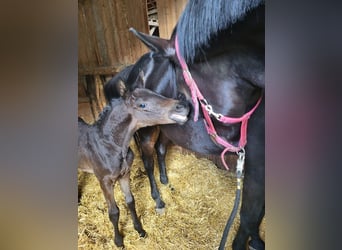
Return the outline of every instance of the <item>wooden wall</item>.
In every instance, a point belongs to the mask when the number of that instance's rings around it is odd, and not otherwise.
[[[177,22],[179,17],[184,9],[186,4],[189,0],[157,0],[158,15],[159,29],[160,37],[169,39],[172,33],[173,29]]]
[[[78,0],[78,7],[78,85],[79,115],[90,123],[103,108],[105,104],[105,100],[103,94],[103,86],[106,81],[126,66],[135,62],[140,56],[148,51],[146,47],[128,30],[131,27],[143,32],[148,33],[147,11],[146,0]]]
[[[103,93],[103,85],[112,77],[126,66],[135,63],[138,58],[148,51],[144,44],[131,33],[127,30],[132,26],[137,30],[149,34],[147,10],[147,5],[157,6],[160,37],[165,38],[169,38],[176,23],[185,6],[187,0],[82,0],[78,0],[78,91],[79,116],[90,122],[94,120],[105,105],[105,99]]]
[[[137,30],[144,32],[148,32],[146,4],[146,0],[89,0],[83,0],[79,2],[78,10],[79,9],[78,17],[79,27],[79,42],[78,46],[79,56],[78,60],[79,70],[79,74],[94,74],[99,73],[103,74],[110,73],[115,73],[115,67],[119,68],[123,65],[134,63],[141,55],[147,51],[144,45],[127,30],[132,26]]]

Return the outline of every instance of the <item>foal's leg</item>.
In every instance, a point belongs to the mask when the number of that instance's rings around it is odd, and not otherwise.
[[[121,189],[125,196],[126,203],[130,211],[134,226],[135,230],[138,232],[141,237],[145,237],[146,233],[142,226],[142,225],[137,215],[135,205],[135,201],[130,189],[130,174],[129,172],[121,178],[119,180],[120,185]]]
[[[138,218],[135,207],[135,203],[133,195],[131,192],[130,185],[130,171],[134,158],[134,154],[130,147],[129,146],[127,153],[125,161],[122,163],[126,170],[127,169],[129,170],[120,178],[119,179],[120,186],[122,191],[123,192],[125,197],[126,203],[131,213],[131,216],[133,221],[134,227],[141,237],[145,237],[146,233],[143,229],[140,221]]]
[[[264,171],[255,165],[250,165],[250,167],[246,170],[244,178],[244,182],[242,199],[242,203],[240,213],[240,225],[237,233],[235,238],[233,242],[233,250],[245,250],[247,242],[250,236],[252,237],[251,245],[254,249],[259,250],[265,250],[265,245],[259,234],[259,227],[261,223],[264,213],[265,206],[264,185]]]
[[[123,246],[123,236],[120,234],[118,226],[120,212],[119,209],[116,204],[114,197],[114,183],[109,176],[101,179],[99,178],[100,185],[104,195],[106,201],[108,206],[108,210],[110,221],[112,222],[114,229],[114,243],[119,247]]]
[[[155,146],[156,151],[157,155],[159,169],[160,175],[160,181],[162,184],[166,184],[168,183],[168,179],[166,169],[165,158],[167,150],[167,146],[168,146],[170,141],[169,140],[161,131],[159,134],[159,136]]]
[[[154,146],[158,138],[159,132],[158,128],[154,127],[146,127],[141,129],[137,132],[139,139],[139,146],[141,150],[142,158],[150,183],[151,191],[151,195],[156,203],[156,208],[157,212],[163,212],[165,204],[162,200],[155,180],[154,173],[154,160],[153,156],[154,150]]]

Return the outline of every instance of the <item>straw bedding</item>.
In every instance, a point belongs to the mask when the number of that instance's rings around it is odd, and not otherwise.
[[[169,149],[166,159],[167,171],[169,179],[169,185],[164,185],[159,182],[159,170],[155,166],[155,174],[162,198],[166,204],[166,208],[164,214],[158,214],[155,210],[155,203],[151,197],[149,182],[140,157],[134,144],[131,144],[136,155],[131,172],[131,184],[132,192],[135,198],[137,213],[147,233],[147,237],[141,239],[135,230],[118,183],[115,187],[115,196],[120,212],[120,221],[119,226],[124,238],[125,249],[131,250],[200,249],[218,249],[223,229],[233,207],[235,195],[236,182],[233,173],[218,169],[210,160],[196,158],[194,154],[182,152],[181,148],[173,146]],[[81,199],[78,208],[78,249],[117,249],[113,241],[113,227],[108,217],[107,206],[95,175],[79,173],[79,186],[83,189]],[[231,249],[231,244],[239,224],[238,214],[229,233],[226,249]],[[261,226],[261,237],[265,240],[265,219]]]

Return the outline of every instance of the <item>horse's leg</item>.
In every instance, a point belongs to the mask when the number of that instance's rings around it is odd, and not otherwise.
[[[251,232],[251,239],[249,243],[249,246],[250,250],[254,250],[265,249],[265,245],[264,241],[260,238],[259,231],[259,226],[258,228],[254,228],[254,231]],[[265,212],[265,207],[263,207],[263,209],[260,215],[259,216],[259,225],[260,225],[264,216]]]
[[[154,173],[154,160],[153,156],[154,150],[154,146],[157,140],[159,133],[159,129],[156,127],[147,127],[141,129],[137,132],[139,139],[139,146],[141,150],[142,158],[150,183],[151,191],[151,195],[156,203],[156,211],[162,213],[165,206],[165,204],[162,200],[155,180]]]
[[[170,141],[169,140],[161,131],[155,146],[156,151],[160,175],[160,181],[162,184],[166,184],[168,183],[168,179],[166,169],[165,158],[167,150],[167,147]]]
[[[146,233],[142,226],[142,225],[137,215],[135,205],[135,201],[130,189],[130,176],[129,172],[121,178],[119,180],[120,185],[121,189],[125,196],[125,200],[128,207],[130,211],[134,226],[135,230],[138,232],[141,237],[145,237]]]
[[[242,201],[240,213],[240,225],[237,233],[235,238],[233,242],[233,250],[245,250],[247,242],[250,236],[252,237],[252,247],[257,250],[265,250],[265,245],[259,235],[259,227],[261,223],[264,213],[265,196],[264,179],[264,172],[263,167],[259,167],[255,165],[248,165],[250,166],[247,170],[247,158],[246,160],[246,170],[244,178]]]
[[[110,221],[112,222],[114,229],[114,243],[119,247],[123,246],[123,236],[120,234],[118,226],[120,212],[119,209],[116,204],[114,197],[114,183],[110,177],[108,176],[109,177],[99,178],[98,179],[106,201],[108,206],[108,210]]]

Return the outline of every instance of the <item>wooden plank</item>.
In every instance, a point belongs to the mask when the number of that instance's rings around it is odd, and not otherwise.
[[[78,116],[85,120],[88,123],[93,123],[95,121],[95,117],[93,113],[88,99],[88,102],[80,103],[78,103]]]
[[[102,80],[99,75],[95,75],[95,98],[98,106],[100,110],[102,110],[106,104],[105,98],[103,94],[103,85]]]
[[[89,13],[89,1],[86,1],[82,4],[79,3],[79,22],[78,51],[79,56],[78,57],[78,64],[84,66],[90,67],[91,66],[95,66],[96,64],[94,48],[93,43],[91,39],[91,28],[88,24],[88,20],[92,18],[91,17]]]
[[[185,6],[188,1],[186,0],[158,0],[157,5],[158,12],[159,32],[161,38],[166,38],[166,39],[170,38],[173,30],[176,25],[177,21],[185,7]]]
[[[147,14],[147,9],[146,0],[132,0],[130,1],[125,1],[125,10],[129,10],[127,18],[127,30],[132,27],[141,32],[148,34],[149,30]],[[148,50],[145,45],[130,32],[125,32],[127,40],[126,40],[128,44],[130,53],[130,61],[135,62],[139,58],[140,58],[142,54],[146,53]]]
[[[118,62],[122,64],[132,64],[144,53],[148,51],[146,47],[132,34],[127,30],[132,27],[147,34],[149,30],[148,25],[146,0],[132,0],[128,1],[124,0],[99,0],[97,1],[79,1],[79,8],[79,67],[81,70],[93,67],[106,67],[111,66]],[[106,73],[112,73],[112,71]]]
[[[117,65],[109,66],[98,67],[80,68],[78,70],[78,74],[81,75],[110,75],[115,74],[122,70],[124,68],[130,64],[115,64]]]
[[[79,105],[81,103],[89,103],[90,101],[91,100],[87,97],[78,97],[78,101]]]
[[[107,55],[108,60],[106,61],[105,65],[113,65],[117,62],[120,61],[120,56],[118,52],[120,52],[120,48],[118,47],[119,39],[120,39],[116,34],[116,28],[114,20],[114,16],[116,16],[117,14],[114,15],[113,2],[114,1],[107,1],[105,2],[107,3],[102,5],[102,16],[104,31],[104,37],[106,45]]]
[[[87,96],[86,89],[85,90],[86,86],[86,83],[85,76],[79,75],[78,78],[78,98],[86,97]]]

